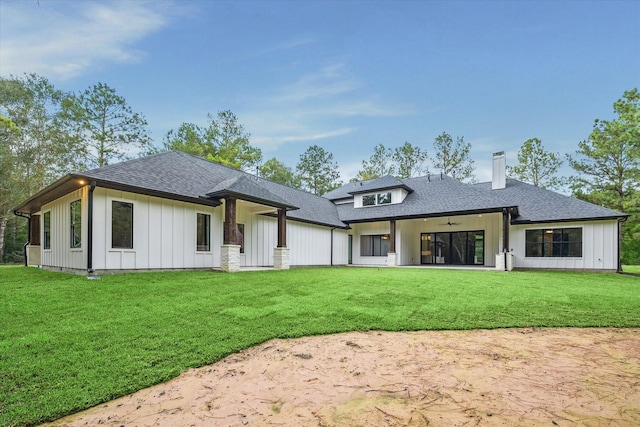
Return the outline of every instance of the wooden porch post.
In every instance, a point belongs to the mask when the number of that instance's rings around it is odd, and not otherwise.
[[[227,245],[230,244],[237,244],[237,238],[236,231],[237,227],[236,222],[236,199],[232,197],[225,198],[225,222],[224,239],[223,244]]]
[[[279,248],[287,248],[286,239],[286,209],[278,209],[277,220],[278,229],[277,246]]]
[[[390,220],[390,241],[389,252],[391,253],[395,253],[396,251],[396,221],[394,220]]]

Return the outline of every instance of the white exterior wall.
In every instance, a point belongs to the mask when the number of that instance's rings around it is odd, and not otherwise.
[[[617,270],[618,264],[618,225],[616,219],[607,221],[575,222],[569,222],[529,225],[516,225],[510,227],[510,243],[515,259],[515,268],[569,269]],[[582,234],[583,244],[582,257],[526,257],[525,248],[526,230],[539,229],[566,228],[577,227],[582,228]]]
[[[356,224],[352,224],[353,245],[352,250],[352,264],[357,265],[387,266],[387,254],[380,256],[360,256],[361,242],[361,236],[366,235],[375,235],[390,234],[390,225],[389,221],[384,221],[382,222],[376,222]],[[396,252],[401,247],[400,242],[396,240]],[[396,222],[396,239],[398,235],[398,226],[399,222]]]
[[[95,270],[103,270],[208,268],[220,266],[220,247],[222,243],[222,232],[221,209],[127,192],[97,188],[94,192],[94,219],[93,266]],[[111,249],[111,217],[112,201],[119,201],[133,203],[134,224],[133,229],[133,249]],[[207,252],[196,251],[196,229],[197,213],[205,213],[211,215],[211,250]]]
[[[53,201],[53,202],[43,205],[40,213],[41,266],[52,267],[63,269],[86,270],[87,264],[86,250],[87,244],[87,200],[89,187],[85,186]],[[81,229],[82,239],[80,248],[71,248],[70,203],[77,200],[81,200]],[[50,249],[44,249],[44,214],[47,210],[51,212],[51,245]]]
[[[425,233],[461,231],[484,231],[485,251],[485,266],[495,266],[495,255],[499,250],[501,242],[501,214],[490,214],[450,217],[451,222],[460,223],[449,227],[446,217],[408,220],[396,220],[396,252],[398,256],[397,261],[398,265],[419,265],[421,260],[420,235]],[[386,265],[388,259],[384,256],[378,257],[360,256],[360,235],[388,234],[390,230],[389,221],[376,222],[357,224],[352,224],[353,244],[353,265]]]
[[[274,249],[277,245],[277,218],[254,212],[256,205],[238,201],[236,212],[236,222],[244,225],[244,254],[240,254],[242,267],[274,266]],[[305,223],[288,219],[286,241],[289,252],[291,266],[324,265],[331,265],[331,228],[323,226]],[[343,230],[334,229],[333,234],[333,265],[343,265],[347,263],[347,233]],[[258,211],[270,210],[264,207]]]

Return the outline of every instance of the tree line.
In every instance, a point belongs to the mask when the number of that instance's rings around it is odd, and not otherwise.
[[[26,223],[14,217],[11,209],[65,173],[76,172],[166,150],[178,150],[260,176],[273,181],[321,195],[342,185],[338,165],[332,153],[317,145],[311,145],[301,154],[295,167],[289,167],[274,157],[264,161],[261,149],[251,144],[251,137],[234,113],[228,110],[208,114],[206,126],[184,123],[164,135],[161,148],[153,144],[144,115],[133,111],[124,98],[106,84],[98,83],[77,93],[59,91],[44,77],[34,74],[21,76],[0,77],[0,239],[0,262],[20,261],[26,234]],[[589,136],[579,143],[574,154],[563,157],[560,153],[546,150],[539,138],[527,139],[518,150],[517,165],[506,168],[509,176],[540,187],[553,189],[568,188],[574,197],[630,214],[623,233],[623,261],[629,264],[640,264],[640,95],[637,88],[624,93],[612,106],[616,117],[612,120],[596,120]],[[351,181],[369,180],[388,175],[404,178],[441,172],[465,182],[476,182],[474,161],[470,157],[471,145],[461,136],[453,137],[444,131],[433,140],[431,154],[426,148],[405,141],[403,145],[393,148],[378,143],[369,158],[362,161],[361,168]],[[558,176],[565,161],[576,173],[569,177]]]

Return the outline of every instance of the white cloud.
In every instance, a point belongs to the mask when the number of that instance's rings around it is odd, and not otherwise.
[[[385,117],[412,114],[410,109],[384,105],[373,100],[370,92],[362,91],[364,85],[349,73],[344,63],[335,62],[293,79],[292,83],[283,86],[275,90],[277,94],[262,98],[253,106],[255,110],[239,115],[253,136],[251,142],[267,151],[275,151],[285,143],[317,141],[342,136],[356,132],[358,127],[344,125],[344,119],[351,119],[359,117]]]
[[[295,132],[284,133],[280,135],[265,135],[252,138],[252,143],[261,148],[267,150],[274,150],[285,143],[294,142],[305,142],[316,141],[348,134],[353,132],[356,128],[344,128],[328,131],[314,132],[306,129]]]
[[[135,48],[133,44],[166,25],[171,3],[151,3],[143,1],[83,2],[43,2],[0,2],[0,74],[6,76],[10,74],[37,73],[53,79],[68,79],[78,76],[97,63],[108,62],[120,63],[137,61],[145,54]]]

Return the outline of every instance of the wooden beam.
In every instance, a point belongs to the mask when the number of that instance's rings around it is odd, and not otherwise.
[[[390,220],[390,241],[389,252],[392,253],[396,253],[396,221],[394,220]]]
[[[287,248],[286,241],[286,209],[278,209],[277,220],[278,228],[277,247],[282,248]]]
[[[237,236],[236,213],[236,199],[232,197],[226,197],[225,200],[225,206],[224,239],[223,244],[227,245],[230,244],[237,244]]]

